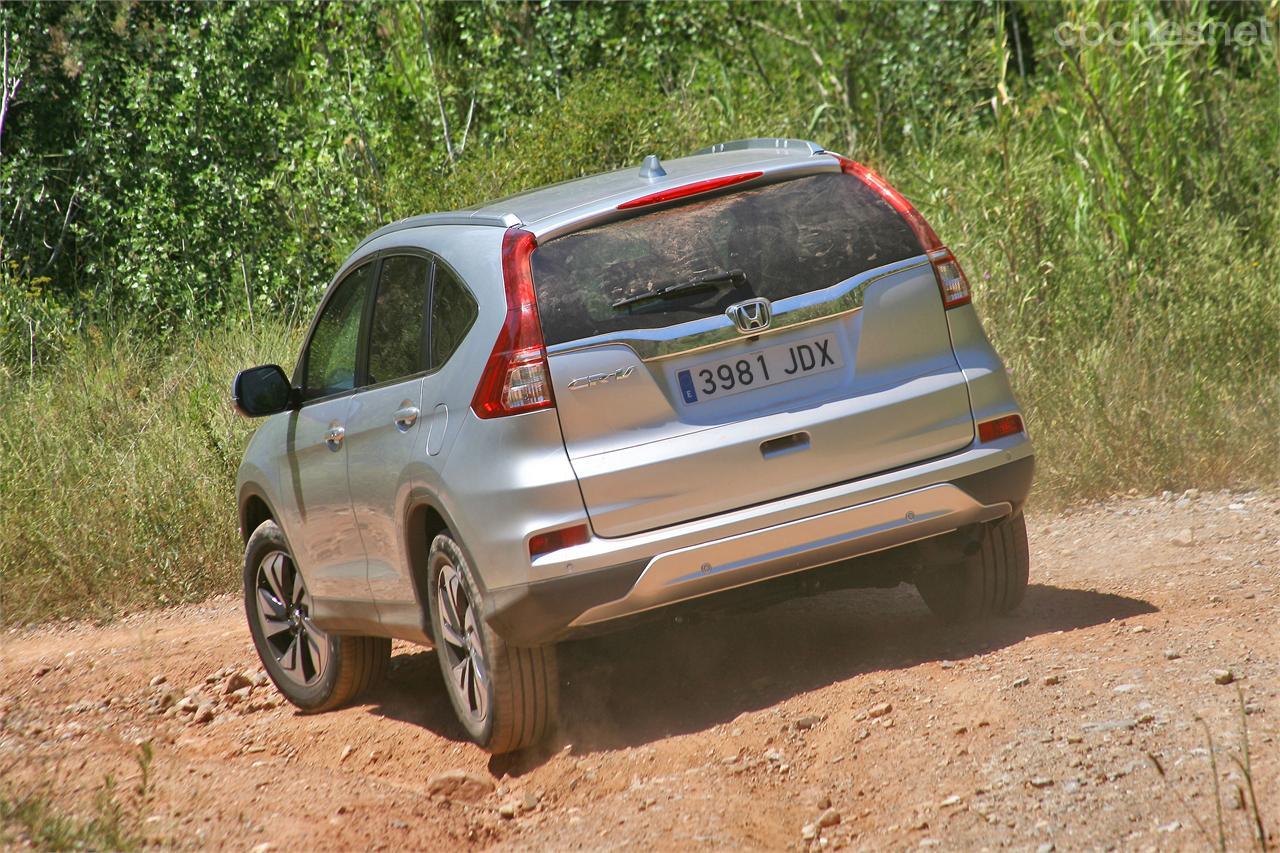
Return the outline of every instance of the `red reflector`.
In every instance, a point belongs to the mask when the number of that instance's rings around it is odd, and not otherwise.
[[[572,527],[536,534],[530,538],[529,545],[530,557],[534,558],[553,551],[585,543],[589,537],[587,524],[581,524]]]
[[[1019,415],[1013,414],[982,422],[978,424],[978,434],[980,442],[985,443],[997,440],[997,439],[1024,432],[1023,421]]]
[[[762,176],[761,170],[752,172],[700,181],[660,191],[619,204],[617,209],[622,210],[635,208],[659,203],[703,193],[744,182]]]

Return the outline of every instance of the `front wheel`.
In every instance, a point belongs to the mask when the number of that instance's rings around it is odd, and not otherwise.
[[[330,635],[316,627],[312,620],[312,601],[303,578],[294,561],[280,527],[269,519],[256,528],[246,547],[244,570],[245,611],[254,643],[265,670],[282,694],[294,705],[306,712],[320,712],[342,706],[381,681],[385,676],[391,653],[391,640],[384,638]]]
[[[1006,613],[1015,608],[1023,599],[1029,580],[1029,551],[1023,514],[1019,511],[1011,516],[983,526],[977,541],[977,551],[957,564],[923,569],[915,578],[916,586],[926,604],[935,615],[947,622],[963,622]]]
[[[446,532],[434,538],[428,558],[429,572],[429,605],[432,628],[445,685],[456,714],[472,740],[495,755],[524,748],[543,740],[555,726],[558,708],[558,670],[554,646],[526,648],[510,646],[485,623],[478,605],[481,597],[470,566],[458,543]]]

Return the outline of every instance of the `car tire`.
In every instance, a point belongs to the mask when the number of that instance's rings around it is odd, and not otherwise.
[[[964,622],[1007,613],[1019,605],[1024,597],[1029,579],[1029,554],[1024,517],[1020,511],[1010,516],[982,526],[976,541],[976,552],[966,557],[958,564],[925,569],[918,573],[915,580],[917,588],[929,609],[937,616],[947,622]]]
[[[482,597],[467,556],[449,532],[440,533],[433,539],[428,558],[428,581],[430,620],[446,689],[457,716],[471,739],[489,752],[499,754],[526,748],[543,740],[554,728],[557,720],[559,687],[555,646],[518,647],[507,644],[482,618]]]
[[[318,713],[345,705],[384,680],[389,664],[392,642],[387,638],[332,635],[319,630],[311,621],[311,599],[280,527],[270,519],[255,529],[246,546],[243,577],[245,611],[255,647],[267,674],[279,690],[294,706],[307,713]]]

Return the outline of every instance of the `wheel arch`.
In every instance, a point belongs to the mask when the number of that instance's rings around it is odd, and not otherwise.
[[[406,504],[404,530],[406,556],[413,589],[423,620],[424,630],[431,637],[429,607],[428,560],[432,541],[439,534],[448,530],[468,560],[472,560],[464,542],[460,539],[451,515],[437,494],[420,486],[412,491]],[[488,592],[477,572],[475,581],[483,593]]]
[[[238,503],[238,513],[241,541],[246,544],[253,533],[264,521],[273,520],[279,524],[279,519],[266,496],[257,487],[247,484],[241,491]]]

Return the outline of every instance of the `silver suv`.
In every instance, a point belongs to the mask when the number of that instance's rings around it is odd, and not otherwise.
[[[575,180],[466,210],[415,217],[381,228],[358,246],[328,287],[291,379],[274,364],[245,370],[233,382],[234,405],[246,416],[266,417],[248,446],[237,482],[247,618],[256,648],[276,685],[298,708],[318,712],[348,702],[384,675],[393,637],[436,647],[451,701],[471,738],[494,753],[530,746],[555,725],[558,687],[555,643],[684,606],[725,606],[838,587],[914,584],[931,610],[949,621],[1003,613],[1020,602],[1029,578],[1023,507],[1033,476],[1032,450],[1000,359],[982,331],[961,266],[911,204],[874,172],[806,141],[757,138],[716,145],[688,157]]]

